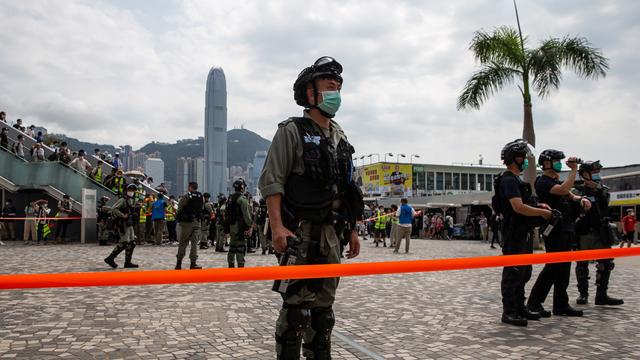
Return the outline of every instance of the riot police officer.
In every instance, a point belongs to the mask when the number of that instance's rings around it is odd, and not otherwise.
[[[200,219],[202,214],[204,203],[202,194],[197,191],[199,185],[195,182],[190,182],[188,186],[188,193],[183,196],[178,203],[177,220],[180,227],[180,237],[177,255],[177,261],[175,269],[179,271],[182,267],[182,261],[185,255],[187,245],[190,244],[190,269],[199,269],[203,268],[196,263],[199,254],[197,254],[200,236]]]
[[[348,259],[359,255],[360,243],[354,228],[356,218],[361,217],[364,206],[361,193],[351,177],[353,168],[352,157],[354,151],[340,126],[332,119],[341,105],[342,66],[334,59],[325,55],[300,73],[293,87],[295,103],[305,108],[303,117],[295,117],[280,123],[268,153],[259,183],[260,191],[267,203],[273,246],[277,253],[284,253],[287,248],[287,237],[295,237],[301,240],[295,264],[340,264],[340,248],[339,239],[333,226],[333,212],[350,213],[350,222]],[[299,359],[302,342],[304,337],[303,353],[306,357],[316,359],[331,359],[331,334],[335,321],[332,308],[338,283],[338,278],[292,280],[282,295],[284,301],[276,325],[276,350],[278,359]]]
[[[504,217],[504,224],[502,231],[504,242],[502,250],[504,255],[525,254],[533,254],[533,247],[530,234],[533,224],[529,219],[538,218],[550,219],[551,215],[550,209],[545,205],[537,208],[533,198],[530,184],[522,181],[519,176],[528,166],[528,157],[532,156],[528,143],[520,138],[505,145],[501,153],[501,158],[508,169],[496,179],[495,195],[492,202],[495,211]],[[529,320],[538,320],[542,316],[538,313],[529,311],[525,305],[525,284],[529,281],[532,271],[532,265],[504,267],[502,274],[501,287],[503,307],[502,322],[518,326],[526,326]]]
[[[561,160],[565,158],[564,152],[552,149],[546,149],[539,155],[538,163],[542,168],[543,174],[536,179],[535,185],[537,194],[542,202],[561,213],[562,217],[550,233],[544,240],[546,252],[554,252],[571,251],[574,228],[574,216],[576,210],[572,207],[572,203],[586,210],[590,208],[591,204],[589,200],[571,193],[576,177],[578,162],[576,157],[570,157],[566,163],[571,170],[564,182],[559,182],[559,173],[562,168]],[[582,316],[583,312],[570,307],[567,292],[570,277],[571,263],[552,263],[546,264],[540,273],[531,291],[528,303],[529,311],[539,312],[543,317],[548,317],[552,314],[543,308],[543,304],[552,286],[554,287],[553,302],[553,314],[561,316]]]
[[[602,249],[609,249],[613,243],[613,239],[610,228],[609,207],[608,207],[610,195],[607,187],[601,184],[600,170],[602,166],[599,161],[587,161],[579,166],[578,173],[583,182],[575,186],[574,194],[588,198],[591,202],[592,206],[590,210],[582,214],[576,223],[577,246],[579,250]],[[599,259],[596,266],[596,292],[595,305],[624,305],[624,300],[609,297],[607,291],[611,273],[615,265],[613,259]],[[579,261],[576,265],[575,271],[578,289],[580,294],[576,301],[577,304],[586,304],[588,300],[589,276],[589,261]]]
[[[213,206],[210,200],[211,195],[208,193],[204,193],[203,196],[204,205],[202,211],[200,232],[201,230],[200,239],[200,249],[208,249],[210,220],[214,217],[214,211]]]
[[[244,194],[246,184],[243,179],[238,179],[233,183],[234,193],[229,200],[226,212],[227,220],[229,224],[229,230],[230,238],[228,254],[227,256],[229,269],[235,267],[236,261],[238,267],[242,268],[245,264],[245,255],[247,251],[247,235],[253,222],[251,207],[248,200]]]
[[[136,268],[139,266],[131,262],[134,249],[136,247],[134,226],[139,222],[139,207],[137,207],[137,201],[135,192],[137,188],[133,183],[126,186],[126,193],[113,205],[112,214],[116,223],[116,228],[119,235],[119,240],[115,247],[109,256],[103,260],[114,269],[118,266],[114,259],[124,250],[125,252],[125,268]]]
[[[224,229],[224,224],[226,209],[227,197],[223,194],[218,194],[218,200],[215,211],[215,228],[216,232],[215,237],[215,252],[226,252],[225,247],[226,239],[226,235]]]
[[[102,196],[98,202],[97,211],[97,223],[98,237],[99,245],[106,246],[109,239],[109,224],[111,223],[110,216],[110,210],[107,205],[110,198],[106,196]]]

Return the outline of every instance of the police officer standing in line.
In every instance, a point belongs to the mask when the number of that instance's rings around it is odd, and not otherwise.
[[[224,229],[224,222],[226,209],[226,205],[227,199],[224,194],[218,194],[218,202],[216,206],[215,226],[216,230],[215,241],[215,252],[226,252],[225,248],[226,236]]]
[[[608,249],[612,246],[613,240],[609,226],[610,221],[609,214],[609,203],[610,195],[607,187],[601,184],[600,170],[602,166],[599,161],[587,161],[580,165],[578,172],[584,183],[575,185],[574,194],[588,198],[591,202],[592,206],[590,210],[581,215],[576,224],[577,245],[579,250]],[[624,305],[624,300],[609,297],[607,291],[611,273],[615,265],[612,259],[599,259],[596,266],[596,289],[595,305]],[[588,300],[589,276],[589,261],[579,261],[576,265],[575,271],[578,289],[580,294],[575,302],[581,305],[586,304]]]
[[[199,269],[203,268],[196,263],[198,256],[197,254],[200,236],[200,219],[202,215],[204,203],[202,194],[197,191],[199,185],[195,182],[190,182],[188,186],[188,193],[179,199],[177,214],[177,220],[180,227],[180,237],[177,255],[176,271],[182,269],[182,261],[185,255],[187,245],[190,244],[190,269]]]
[[[97,211],[97,220],[98,240],[100,245],[107,245],[109,238],[109,223],[111,222],[110,217],[110,210],[107,205],[110,198],[106,196],[102,196],[98,202]]]
[[[228,256],[228,264],[229,268],[234,268],[236,263],[239,268],[245,267],[245,255],[247,251],[247,233],[251,231],[250,227],[253,223],[251,207],[247,198],[244,194],[246,184],[243,179],[238,179],[233,183],[234,193],[230,198],[226,211],[226,215],[228,218],[230,238]]]
[[[494,210],[504,216],[504,225],[502,229],[504,242],[502,250],[504,255],[527,254],[533,254],[533,246],[529,231],[533,228],[529,219],[541,218],[549,219],[552,214],[548,206],[542,204],[539,208],[534,206],[530,184],[522,181],[519,176],[528,166],[527,157],[532,156],[528,143],[520,138],[505,145],[501,153],[501,158],[508,169],[496,181],[496,193],[495,197]],[[532,271],[532,265],[503,267],[501,286],[503,309],[502,322],[517,326],[526,326],[529,320],[540,320],[541,314],[529,311],[525,305],[525,286],[531,277]]]
[[[578,162],[576,157],[570,157],[566,163],[571,170],[564,182],[558,180],[562,165],[561,160],[565,158],[564,152],[551,149],[546,149],[540,155],[538,161],[544,173],[536,179],[535,185],[537,194],[541,201],[562,214],[562,218],[545,239],[545,246],[546,252],[554,252],[571,251],[574,229],[574,223],[572,203],[580,206],[587,212],[592,205],[588,199],[570,193],[575,181]],[[544,317],[550,317],[551,313],[542,306],[552,286],[554,290],[553,297],[553,314],[561,316],[582,316],[583,312],[570,307],[567,291],[570,278],[571,262],[563,263],[546,264],[540,273],[531,291],[528,301],[528,309],[533,312],[538,312]]]
[[[209,227],[211,219],[214,215],[214,211],[213,206],[210,200],[211,195],[208,193],[204,193],[203,196],[204,200],[204,204],[202,212],[201,221],[201,225],[200,229],[201,233],[200,238],[200,249],[208,249],[209,235]]]
[[[271,239],[266,236],[265,229],[267,221],[267,213],[266,202],[264,199],[260,199],[259,206],[257,210],[256,215],[257,234],[260,241],[260,245],[262,250],[262,254],[265,255],[266,253],[271,254],[273,253]]]
[[[135,195],[136,186],[130,183],[126,188],[125,196],[118,199],[114,205],[112,210],[112,214],[116,223],[116,228],[119,234],[119,240],[112,252],[104,261],[113,268],[118,268],[115,259],[124,249],[125,253],[125,268],[136,268],[139,266],[131,262],[133,251],[136,246],[134,226],[139,222],[139,210],[136,208],[137,202]]]
[[[360,244],[354,224],[357,218],[362,216],[363,209],[362,194],[351,178],[353,149],[340,126],[332,119],[338,110],[341,102],[342,66],[331,57],[323,57],[300,73],[294,85],[294,97],[297,104],[305,108],[304,117],[291,118],[280,123],[268,153],[259,183],[261,194],[266,199],[274,250],[282,255],[287,249],[287,237],[296,237],[302,241],[297,247],[296,264],[340,264],[340,241],[333,226],[333,211],[351,211],[348,258],[356,257],[359,253]],[[302,342],[304,337],[303,354],[309,359],[331,359],[331,334],[335,319],[332,307],[339,279],[334,277],[325,279],[291,280],[286,291],[282,296],[284,301],[276,325],[275,339],[277,359],[299,359]]]

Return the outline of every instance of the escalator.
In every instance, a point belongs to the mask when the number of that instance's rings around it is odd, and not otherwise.
[[[0,187],[12,192],[16,192],[24,190],[42,190],[46,192],[54,198],[61,199],[64,194],[68,194],[72,198],[72,202],[74,211],[81,212],[82,188],[96,189],[98,199],[102,196],[107,196],[114,199],[114,194],[109,189],[72,169],[57,162],[29,162],[6,151],[0,150]]]

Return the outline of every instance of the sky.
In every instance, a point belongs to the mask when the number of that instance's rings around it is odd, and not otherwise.
[[[488,164],[499,164],[502,145],[522,135],[523,105],[517,84],[505,86],[478,110],[458,111],[455,103],[467,79],[479,68],[468,48],[475,30],[516,25],[512,0],[394,1],[222,1],[122,0],[114,1],[10,0],[0,2],[0,108],[11,122],[17,118],[86,141],[140,147],[151,141],[169,142],[203,136],[206,75],[211,67],[223,67],[227,80],[229,129],[242,126],[271,140],[280,122],[303,111],[293,100],[292,85],[300,71],[323,55],[333,56],[344,65],[343,104],[336,117],[356,149],[356,155],[399,153],[421,156],[413,161],[440,164],[477,162],[480,154]],[[538,149],[554,148],[585,159],[600,159],[607,167],[638,163],[640,76],[636,67],[640,60],[640,1],[519,1],[520,20],[530,48],[550,37],[582,36],[609,58],[610,68],[605,79],[582,80],[566,69],[560,89],[544,99],[533,97],[533,113]]]

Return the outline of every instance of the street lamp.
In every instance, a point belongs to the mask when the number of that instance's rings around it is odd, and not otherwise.
[[[387,155],[392,157],[395,156],[391,153],[385,153],[384,155],[384,159],[385,163],[387,161],[386,156],[387,158]]]
[[[372,159],[370,158],[374,155],[372,154],[368,154],[367,157],[368,157],[370,161],[370,166],[372,163]]]
[[[380,162],[380,154],[378,153],[373,153],[367,156],[373,156],[373,155],[377,156],[377,162]]]
[[[421,157],[417,154],[411,154],[410,157],[410,163],[412,163],[412,159],[413,157],[418,158],[419,158]]]
[[[396,163],[398,163],[398,158],[401,157],[406,158],[406,155],[404,154],[397,154],[396,157]]]
[[[364,161],[365,155],[362,156],[358,158],[361,160],[362,160],[362,165],[364,168],[365,163],[364,165]]]

